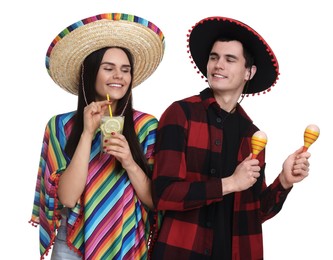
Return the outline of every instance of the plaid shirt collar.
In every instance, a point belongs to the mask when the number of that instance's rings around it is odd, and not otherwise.
[[[220,110],[220,108],[215,98],[212,90],[210,89],[212,88],[207,87],[207,88],[203,90],[200,92],[200,96],[202,101],[202,103],[206,110],[211,106],[218,111]],[[252,121],[251,119],[244,110],[238,102],[236,109],[240,114],[240,115],[252,123]]]

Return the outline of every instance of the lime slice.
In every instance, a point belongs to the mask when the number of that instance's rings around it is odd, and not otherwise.
[[[103,129],[106,133],[119,132],[120,132],[121,128],[120,122],[118,120],[111,118],[112,119],[108,119],[104,124],[104,129]]]

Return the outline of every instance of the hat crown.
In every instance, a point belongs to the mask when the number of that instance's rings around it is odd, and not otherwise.
[[[163,58],[165,46],[165,40],[164,35],[160,29],[153,23],[143,18],[134,15],[121,13],[105,13],[83,19],[67,27],[57,35],[51,43],[46,54],[45,64],[48,72],[51,77],[60,87],[73,94],[77,94],[79,83],[81,66],[85,58],[91,53],[101,48],[117,46],[127,48],[133,56],[134,62],[134,73],[132,86],[134,87],[140,84],[149,77],[157,68]]]

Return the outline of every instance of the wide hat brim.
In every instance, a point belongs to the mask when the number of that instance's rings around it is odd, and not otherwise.
[[[77,96],[80,77],[80,72],[83,61],[88,55],[97,50],[106,47],[117,46],[127,48],[132,53],[134,60],[134,73],[132,81],[132,87],[139,85],[151,75],[156,69],[160,63],[163,57],[165,45],[163,33],[156,25],[142,18],[133,15],[117,13],[111,13],[107,14],[102,14],[84,19],[73,24],[62,31],[52,42],[48,49],[46,57],[46,67],[51,78],[63,89]]]
[[[244,94],[251,94],[268,91],[274,86],[278,78],[279,72],[278,62],[272,50],[264,39],[257,32],[247,25],[239,21],[230,18],[222,17],[208,17],[198,22],[193,28],[188,36],[189,51],[196,66],[203,75],[205,77],[207,77],[207,64],[210,52],[213,44],[218,38],[223,37],[238,40],[245,46],[254,57],[254,62],[257,68],[257,72],[250,82],[249,87]]]

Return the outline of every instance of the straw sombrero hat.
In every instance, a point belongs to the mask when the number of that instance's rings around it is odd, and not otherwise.
[[[241,42],[251,53],[254,57],[254,63],[257,68],[257,72],[251,80],[249,87],[246,92],[246,94],[253,94],[261,92],[270,91],[270,88],[275,85],[276,81],[278,80],[279,70],[278,62],[272,50],[264,39],[257,32],[247,25],[239,21],[230,18],[222,17],[209,17],[197,22],[188,35],[188,51],[191,55],[191,58],[204,77],[207,77],[207,64],[209,56],[213,43],[220,37],[235,39]]]
[[[134,58],[134,73],[132,86],[135,87],[145,80],[156,70],[162,59],[165,47],[164,36],[161,30],[151,22],[134,15],[118,13],[106,13],[84,19],[73,24],[61,31],[52,42],[48,49],[45,62],[47,70],[52,79],[62,88],[71,93],[77,95],[79,83],[81,65],[86,57],[91,53],[101,48],[111,46],[117,46],[124,47],[130,50]]]

